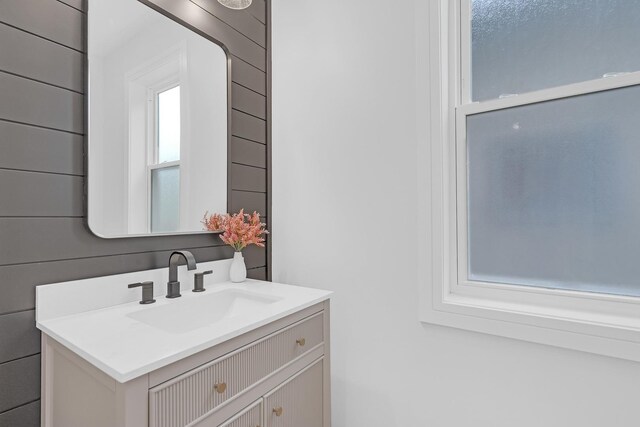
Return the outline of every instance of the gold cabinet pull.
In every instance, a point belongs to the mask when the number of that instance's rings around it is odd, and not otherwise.
[[[272,412],[277,416],[280,417],[283,413],[283,408],[281,407],[275,407],[277,408],[273,408]]]
[[[297,339],[296,342],[298,345],[302,347],[305,346],[306,342],[305,338],[299,338],[301,339]]]
[[[227,384],[223,382],[219,383],[216,383],[214,386],[215,391],[221,394],[225,392],[227,388]]]

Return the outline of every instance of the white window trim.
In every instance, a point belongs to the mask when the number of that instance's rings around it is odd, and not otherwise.
[[[179,87],[182,93],[181,80],[178,74],[173,76],[169,76],[155,85],[151,86],[147,89],[147,101],[149,106],[147,119],[148,123],[147,150],[148,150],[148,165],[154,165],[162,164],[159,161],[159,134],[158,130],[159,122],[159,95],[166,91]],[[180,101],[182,109],[182,101]]]
[[[147,93],[147,101],[148,105],[147,116],[147,143],[146,141],[147,152],[147,233],[153,233],[152,226],[152,172],[157,169],[169,168],[177,166],[180,170],[182,155],[179,160],[159,163],[159,154],[159,95],[163,92],[181,86],[181,82],[179,74],[175,74],[164,78],[148,88]],[[181,210],[180,208],[178,222],[180,225]],[[182,100],[181,102],[181,116],[182,114]],[[181,142],[181,149],[184,144]],[[181,98],[182,96],[182,86],[181,88]]]
[[[153,204],[152,195],[152,175],[153,171],[160,169],[165,169],[175,167],[177,166],[180,170],[180,160],[168,162],[151,164],[147,165],[147,204],[148,208],[147,213],[147,221],[148,233],[153,233],[152,226],[152,208]],[[178,215],[179,215],[178,222],[180,221],[181,213],[179,210]]]
[[[180,42],[173,46],[169,46],[161,53],[151,58],[125,74],[126,83],[125,88],[125,99],[129,99],[128,108],[123,113],[128,124],[129,149],[127,155],[127,187],[128,191],[126,208],[129,234],[134,235],[150,234],[151,230],[151,213],[150,166],[156,164],[155,149],[157,107],[155,97],[159,92],[180,85],[181,99],[181,141],[188,141],[190,137],[190,127],[188,109],[190,98],[188,79],[188,47],[186,42]],[[185,229],[183,210],[189,198],[189,174],[180,174],[180,229]],[[181,170],[188,170],[189,160],[188,144],[181,144],[180,153],[180,162]],[[144,140],[144,147],[138,152],[138,145],[131,142]],[[133,170],[144,173],[143,182],[139,180],[138,173]],[[166,163],[160,166],[168,167]]]
[[[421,148],[420,162],[430,165],[430,173],[421,180],[420,185],[426,195],[422,210],[429,223],[425,232],[426,242],[420,252],[429,262],[422,275],[424,283],[420,290],[420,319],[426,322],[636,361],[640,361],[640,298],[520,286],[472,282],[464,279],[466,262],[466,251],[461,250],[462,257],[458,259],[458,245],[465,246],[466,233],[457,233],[457,229],[466,230],[465,206],[466,200],[465,191],[457,183],[465,183],[465,158],[456,154],[465,152],[465,138],[455,138],[465,135],[465,117],[470,114],[632,85],[640,83],[640,72],[576,84],[478,103],[469,103],[469,81],[460,77],[468,66],[469,46],[461,46],[461,32],[470,18],[463,7],[469,0],[438,0],[429,3],[429,92],[430,128],[427,146]]]

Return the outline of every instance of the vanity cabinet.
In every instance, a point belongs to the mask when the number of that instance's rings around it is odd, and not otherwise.
[[[119,383],[48,336],[43,333],[43,390],[42,425],[48,427],[184,427],[330,427],[329,338],[329,301],[327,300],[263,326],[125,383]]]

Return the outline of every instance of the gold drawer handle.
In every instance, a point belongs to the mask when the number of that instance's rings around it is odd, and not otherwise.
[[[305,338],[300,338],[302,339],[297,339],[296,342],[298,345],[302,347],[305,346],[306,342]]]
[[[221,383],[216,383],[214,386],[215,391],[216,391],[221,394],[225,392],[227,388],[227,384],[223,382]]]
[[[275,407],[277,408],[273,408],[272,412],[277,416],[280,417],[283,413],[283,408],[281,407]]]

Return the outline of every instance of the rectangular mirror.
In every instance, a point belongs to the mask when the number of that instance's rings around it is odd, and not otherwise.
[[[106,238],[203,232],[201,221],[206,212],[227,212],[227,187],[229,115],[229,61],[225,49],[136,0],[88,0],[88,7],[88,216],[89,226],[95,234]]]

